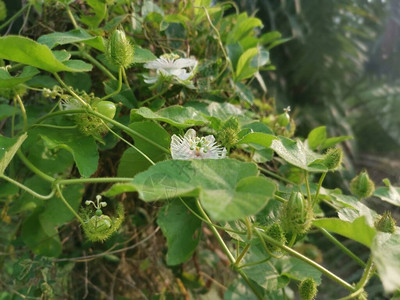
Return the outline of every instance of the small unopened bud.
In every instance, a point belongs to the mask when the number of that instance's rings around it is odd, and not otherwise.
[[[361,171],[359,175],[352,179],[350,183],[350,190],[352,194],[360,198],[361,199],[366,198],[372,195],[375,189],[375,187],[374,182],[370,179],[368,174],[367,171]]]
[[[285,234],[284,233],[281,227],[278,223],[275,223],[266,229],[266,234],[275,240],[281,243],[281,244],[285,244],[286,242]],[[274,245],[269,243],[266,240],[266,244],[268,248],[271,252],[275,252],[280,250],[280,248]]]
[[[105,202],[100,202],[100,206],[102,207],[106,207],[107,205],[107,203]]]
[[[239,131],[240,131],[238,119],[235,117],[231,117],[224,123],[220,131],[217,136],[218,141],[224,146],[228,148],[231,148],[236,145],[239,139],[238,136]]]
[[[132,63],[134,54],[134,50],[131,44],[122,30],[115,30],[111,36],[107,44],[106,54],[110,62],[116,66],[125,68],[129,67]]]
[[[311,206],[304,198],[303,194],[299,192],[292,192],[290,198],[283,206],[281,213],[281,223],[283,228],[285,232],[289,232],[295,234],[301,234],[306,233],[311,226],[312,220],[314,216],[313,211]]]
[[[396,228],[396,221],[392,218],[391,213],[390,211],[386,211],[375,223],[375,228],[379,231],[389,233],[394,233]]]
[[[317,292],[317,285],[313,278],[307,278],[300,283],[299,288],[299,293],[302,299],[305,300],[311,300],[315,299]]]
[[[289,113],[291,109],[290,110],[290,106],[288,106],[288,107],[284,109],[284,113],[278,115],[277,122],[280,126],[285,127],[290,123],[290,117]]]
[[[328,150],[328,151],[325,155],[323,163],[329,170],[337,170],[341,165],[343,156],[343,152],[341,148],[332,148]]]
[[[1,0],[0,1],[0,21],[4,21],[2,20],[6,19],[7,15],[7,9],[5,3]]]
[[[90,205],[92,202],[93,201],[87,200],[85,201],[85,205]]]

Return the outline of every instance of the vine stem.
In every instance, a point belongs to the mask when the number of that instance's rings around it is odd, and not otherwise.
[[[16,19],[22,14],[23,14],[25,10],[29,8],[32,5],[23,5],[25,6],[21,6],[23,7],[9,19],[7,21],[0,25],[0,30],[4,29],[3,28],[7,26]]]
[[[36,192],[24,185],[7,176],[3,174],[0,174],[0,178],[1,178],[17,186],[30,194],[35,197],[43,200],[47,200],[53,197],[54,195],[54,190],[48,195],[42,195]]]
[[[22,113],[23,119],[23,129],[25,132],[28,126],[28,123],[26,111],[23,103],[19,95],[17,93],[16,97],[15,97],[20,107]]]
[[[67,5],[66,3],[65,8],[70,19],[75,29],[79,29],[80,28],[75,19],[72,13],[68,4]]]
[[[360,266],[365,267],[366,265],[361,259],[345,246],[331,234],[328,231],[323,228],[319,228],[319,229],[323,235],[324,235],[332,242],[337,246],[350,257],[356,261]]]
[[[220,226],[210,222],[205,219],[194,211],[182,198],[183,197],[178,197],[180,200],[191,213],[199,219],[209,225],[226,231],[231,232],[238,234],[246,234],[246,232],[242,232]]]
[[[53,112],[55,113],[48,114],[38,119],[35,123],[37,124],[43,122],[45,119],[61,115],[69,114],[73,114],[86,113],[94,115],[107,122],[110,123],[123,130],[127,133],[138,137],[142,139],[163,151],[164,152],[170,155],[170,151],[162,146],[156,143],[150,139],[136,131],[122,124],[99,113],[92,110],[78,109],[74,110],[72,110]]]
[[[224,252],[228,258],[231,264],[234,265],[235,263],[235,259],[222,238],[217,229],[213,226],[209,224],[209,226],[214,235],[221,247]],[[259,292],[254,285],[243,271],[237,268],[234,269],[240,274],[243,279],[251,289],[258,299],[261,300],[263,299],[263,297]],[[212,223],[210,219],[206,213],[203,209],[199,201],[199,199],[196,199],[196,204],[202,217],[208,221],[208,223]]]
[[[101,178],[80,178],[68,179],[56,180],[56,184],[61,185],[77,184],[86,183],[102,183],[127,182],[131,182],[133,178],[117,177],[103,177]]]
[[[121,66],[119,69],[118,81],[118,85],[117,89],[113,92],[101,98],[100,101],[103,101],[116,95],[121,91],[122,85],[122,72],[123,68]]]
[[[64,197],[60,188],[59,184],[56,184],[56,187],[58,194],[63,202],[66,206],[75,216],[81,223],[84,223],[83,219],[82,219],[76,211],[72,208],[68,202]]]
[[[28,169],[29,169],[43,179],[50,182],[54,182],[55,180],[54,178],[46,174],[39,169],[30,162],[26,156],[22,153],[21,149],[20,148],[17,152],[17,154],[18,156]]]
[[[125,68],[122,68],[122,72],[125,84],[126,84],[129,89],[131,89],[131,87],[130,87],[128,79],[126,73]]]
[[[315,197],[313,202],[313,206],[318,200],[318,198],[320,191],[321,187],[327,173],[328,172],[324,172],[321,176],[319,181]]]
[[[140,106],[142,106],[147,103],[153,100],[158,97],[159,97],[165,93],[169,90],[169,83],[166,88],[165,88],[159,93],[144,100],[139,103]]]
[[[305,171],[305,178],[307,193],[307,197],[309,205],[312,205],[313,203],[310,190],[309,179],[309,175],[308,171]]]
[[[355,292],[357,289],[333,273],[314,261],[296,251],[285,245],[283,245],[263,232],[261,228],[255,228],[256,232],[259,232],[262,236],[263,239],[276,246],[282,249],[292,256],[293,256],[307,263],[315,268],[321,272],[327,277],[341,285],[347,289],[352,292]]]
[[[54,76],[61,85],[73,96],[85,107],[89,107],[88,103],[87,103],[78,95],[62,80],[56,72],[53,73]]]
[[[295,185],[295,183],[287,179],[272,172],[262,167],[258,166],[258,169],[264,173],[276,179],[280,180],[289,184],[291,184]]]
[[[80,55],[88,60],[100,69],[103,73],[107,75],[110,79],[117,80],[117,78],[104,66],[97,60],[88,53],[81,49],[81,52],[79,52]]]

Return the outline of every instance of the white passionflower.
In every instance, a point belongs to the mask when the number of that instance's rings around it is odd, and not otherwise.
[[[164,54],[157,59],[153,61],[147,63],[143,66],[148,69],[156,70],[156,76],[145,76],[145,82],[151,84],[156,83],[160,76],[177,80],[179,82],[185,81],[190,79],[194,74],[195,69],[198,63],[197,60],[189,58],[179,58],[179,56],[175,54]]]
[[[83,107],[82,103],[80,101],[73,97],[69,97],[67,98],[62,100],[62,103],[61,101],[64,110],[71,110],[82,109]]]
[[[218,145],[217,144],[213,135],[209,135],[205,137],[196,137],[196,131],[190,128],[183,137],[177,135],[173,135],[171,139],[171,154],[173,159],[185,160],[196,159],[218,159],[226,157],[226,149]]]

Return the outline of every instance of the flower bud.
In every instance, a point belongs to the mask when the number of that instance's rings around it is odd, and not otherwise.
[[[299,192],[292,192],[289,200],[283,205],[281,213],[281,223],[283,228],[285,232],[289,232],[293,234],[301,234],[306,233],[311,226],[312,221],[313,217],[313,212],[312,208],[309,204],[304,198],[303,194]]]
[[[307,278],[300,283],[299,288],[299,293],[302,299],[305,300],[311,300],[315,299],[317,292],[317,285],[313,278]]]
[[[0,21],[4,21],[2,20],[6,19],[7,15],[7,9],[5,4],[4,1],[0,0]]]
[[[107,44],[106,54],[110,62],[115,65],[119,67],[128,68],[132,64],[133,60],[134,53],[134,49],[131,44],[122,30],[115,30],[111,36]]]
[[[282,243],[280,244],[285,244],[286,242],[285,234],[284,233],[281,227],[278,223],[275,223],[273,224],[267,228],[266,233],[269,236],[278,242]],[[267,248],[272,252],[275,252],[280,250],[280,248],[276,246],[265,241],[266,243]]]
[[[114,103],[110,101],[100,101],[93,105],[93,108],[98,112],[104,116],[109,118],[112,119],[114,118],[116,111],[116,107]]]
[[[396,221],[392,218],[391,213],[390,211],[386,211],[375,223],[375,228],[379,231],[389,233],[394,233],[396,228]]]
[[[277,122],[281,127],[286,127],[290,122],[290,117],[289,113],[291,109],[290,110],[290,106],[284,109],[284,113],[278,115]]]
[[[90,205],[92,202],[93,201],[87,200],[85,201],[85,205]]]
[[[330,148],[326,154],[323,160],[324,165],[330,170],[337,170],[341,165],[343,156],[343,152],[341,148]]]
[[[367,171],[361,171],[359,175],[352,179],[350,183],[350,190],[352,194],[360,198],[361,199],[366,198],[372,195],[375,189],[375,187],[374,183],[369,177]]]
[[[238,136],[239,131],[240,131],[238,119],[235,117],[231,117],[224,123],[220,131],[217,136],[218,141],[224,146],[227,148],[230,148],[236,145],[239,139]]]

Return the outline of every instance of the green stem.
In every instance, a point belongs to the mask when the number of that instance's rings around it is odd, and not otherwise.
[[[336,275],[317,263],[305,256],[287,246],[283,245],[263,232],[260,228],[255,228],[257,233],[258,232],[262,235],[263,239],[268,241],[270,243],[282,249],[292,256],[293,256],[307,263],[315,268],[321,272],[326,276],[332,280],[336,282],[352,292],[353,292],[357,289]]]
[[[82,109],[78,109],[76,110],[72,110],[53,112],[55,113],[48,114],[38,119],[35,123],[37,124],[42,122],[46,119],[52,117],[61,115],[70,114],[88,113],[96,116],[102,119],[102,120],[112,124],[117,127],[123,130],[127,133],[140,138],[151,144],[156,147],[168,154],[170,154],[170,151],[162,146],[156,143],[147,137],[124,125],[97,112],[89,110]]]
[[[210,226],[213,226],[222,230],[235,233],[241,235],[246,234],[246,232],[242,232],[220,226],[208,221],[195,212],[181,197],[178,197],[188,210],[199,219]]]
[[[338,240],[326,230],[323,228],[319,228],[320,231],[332,242],[337,246],[350,257],[356,261],[360,266],[365,267],[366,265],[362,260],[345,246]]]
[[[288,245],[290,247],[292,247],[295,243],[297,236],[297,234],[292,234],[291,239]]]
[[[320,191],[321,187],[327,173],[328,172],[324,172],[321,176],[319,181],[315,197],[313,202],[313,206],[318,200],[318,198]]]
[[[83,219],[77,213],[70,205],[66,199],[64,197],[61,190],[59,185],[57,183],[56,187],[58,194],[59,195],[61,200],[63,201],[66,206],[77,218],[82,224],[84,223]]]
[[[0,174],[0,178],[1,178],[15,185],[24,190],[33,196],[40,199],[47,200],[53,197],[54,195],[54,190],[48,195],[42,195],[34,191],[26,186],[22,184],[3,174]]]
[[[262,167],[258,166],[258,169],[262,171],[264,173],[268,175],[281,181],[286,182],[286,183],[295,185],[295,183],[285,178],[274,173],[273,172],[266,169]]]
[[[132,148],[134,149],[140,154],[148,161],[149,161],[151,165],[155,165],[154,161],[151,159],[143,152],[131,143],[119,135],[115,132],[108,126],[104,123],[104,124],[108,129],[111,133],[124,142]]]
[[[125,84],[126,84],[129,89],[131,89],[129,83],[126,73],[126,72],[124,68],[122,68],[122,72]]]
[[[214,226],[210,225],[210,228],[221,247],[224,252],[228,258],[231,264],[234,265],[235,261],[234,257],[228,248],[221,236],[217,230]],[[246,282],[258,299],[261,300],[263,299],[263,297],[256,288],[243,271],[237,268],[236,269],[236,270]],[[200,213],[203,217],[205,219],[210,223],[212,223],[210,219],[206,213],[203,209],[198,199],[196,199],[196,203]]]
[[[43,127],[59,129],[72,129],[77,128],[77,125],[65,126],[49,124],[34,124],[30,127],[32,128],[33,127]]]
[[[278,259],[282,257],[282,255],[279,256],[274,254],[268,247],[264,240],[262,235],[261,234],[258,230],[255,230],[256,233],[260,241],[263,248],[267,254],[271,257],[277,258]]]
[[[243,250],[237,258],[235,262],[235,265],[238,266],[239,266],[239,264],[243,258],[244,256],[248,251],[250,247],[250,244],[247,244]]]
[[[153,145],[166,153],[170,154],[170,151],[162,146],[153,141],[145,136],[120,123],[114,120],[104,116],[101,114],[97,112],[93,111],[87,111],[87,113],[94,115],[102,119],[107,122],[112,124],[128,133],[138,137]]]
[[[274,197],[276,199],[282,203],[286,203],[288,201],[286,199],[275,194]]]
[[[140,106],[142,106],[148,102],[149,102],[153,100],[158,97],[159,97],[165,93],[169,90],[169,83],[166,88],[159,93],[144,100],[140,102],[139,103]]]
[[[56,184],[63,185],[75,184],[88,183],[102,183],[127,182],[131,182],[133,178],[129,178],[121,177],[123,178],[115,177],[104,177],[100,178],[82,178],[68,179],[56,180]]]
[[[356,291],[347,296],[340,299],[341,300],[346,300],[355,299],[364,291],[364,287],[367,283],[373,274],[374,272],[374,270],[373,263],[371,255],[369,258],[362,277],[356,286]]]
[[[247,267],[257,265],[264,263],[268,261],[273,257],[271,256],[269,257],[259,261],[245,264],[243,264],[237,267],[241,269]]]
[[[78,95],[66,84],[65,83],[59,76],[55,71],[53,74],[54,76],[61,85],[73,96],[85,107],[89,107],[88,103],[87,103]]]
[[[25,10],[29,8],[32,5],[23,5],[25,6],[21,6],[23,7],[9,19],[7,21],[0,25],[0,30],[4,29],[3,28],[7,26],[16,19],[22,14],[23,14]]]
[[[80,55],[88,60],[92,63],[105,74],[111,79],[116,80],[118,79],[104,66],[98,61],[94,58],[88,53],[84,52],[84,50],[81,50]]]
[[[25,132],[28,126],[28,123],[26,111],[23,103],[19,95],[17,93],[16,98],[21,110],[23,118],[23,129]]]
[[[313,203],[311,196],[309,181],[309,175],[308,171],[305,171],[305,178],[307,193],[307,197],[309,205],[311,205],[311,208]]]
[[[25,165],[28,168],[37,175],[43,179],[50,182],[54,182],[55,180],[54,178],[46,174],[40,170],[29,161],[22,152],[20,148],[17,152],[17,154],[18,156]]]
[[[121,91],[122,85],[122,72],[123,68],[121,67],[120,66],[119,73],[118,82],[118,86],[116,90],[110,94],[107,95],[100,99],[100,101],[103,101],[116,95]]]
[[[75,29],[79,29],[80,28],[77,23],[72,13],[68,4],[64,6],[66,7],[65,8],[70,19]]]

